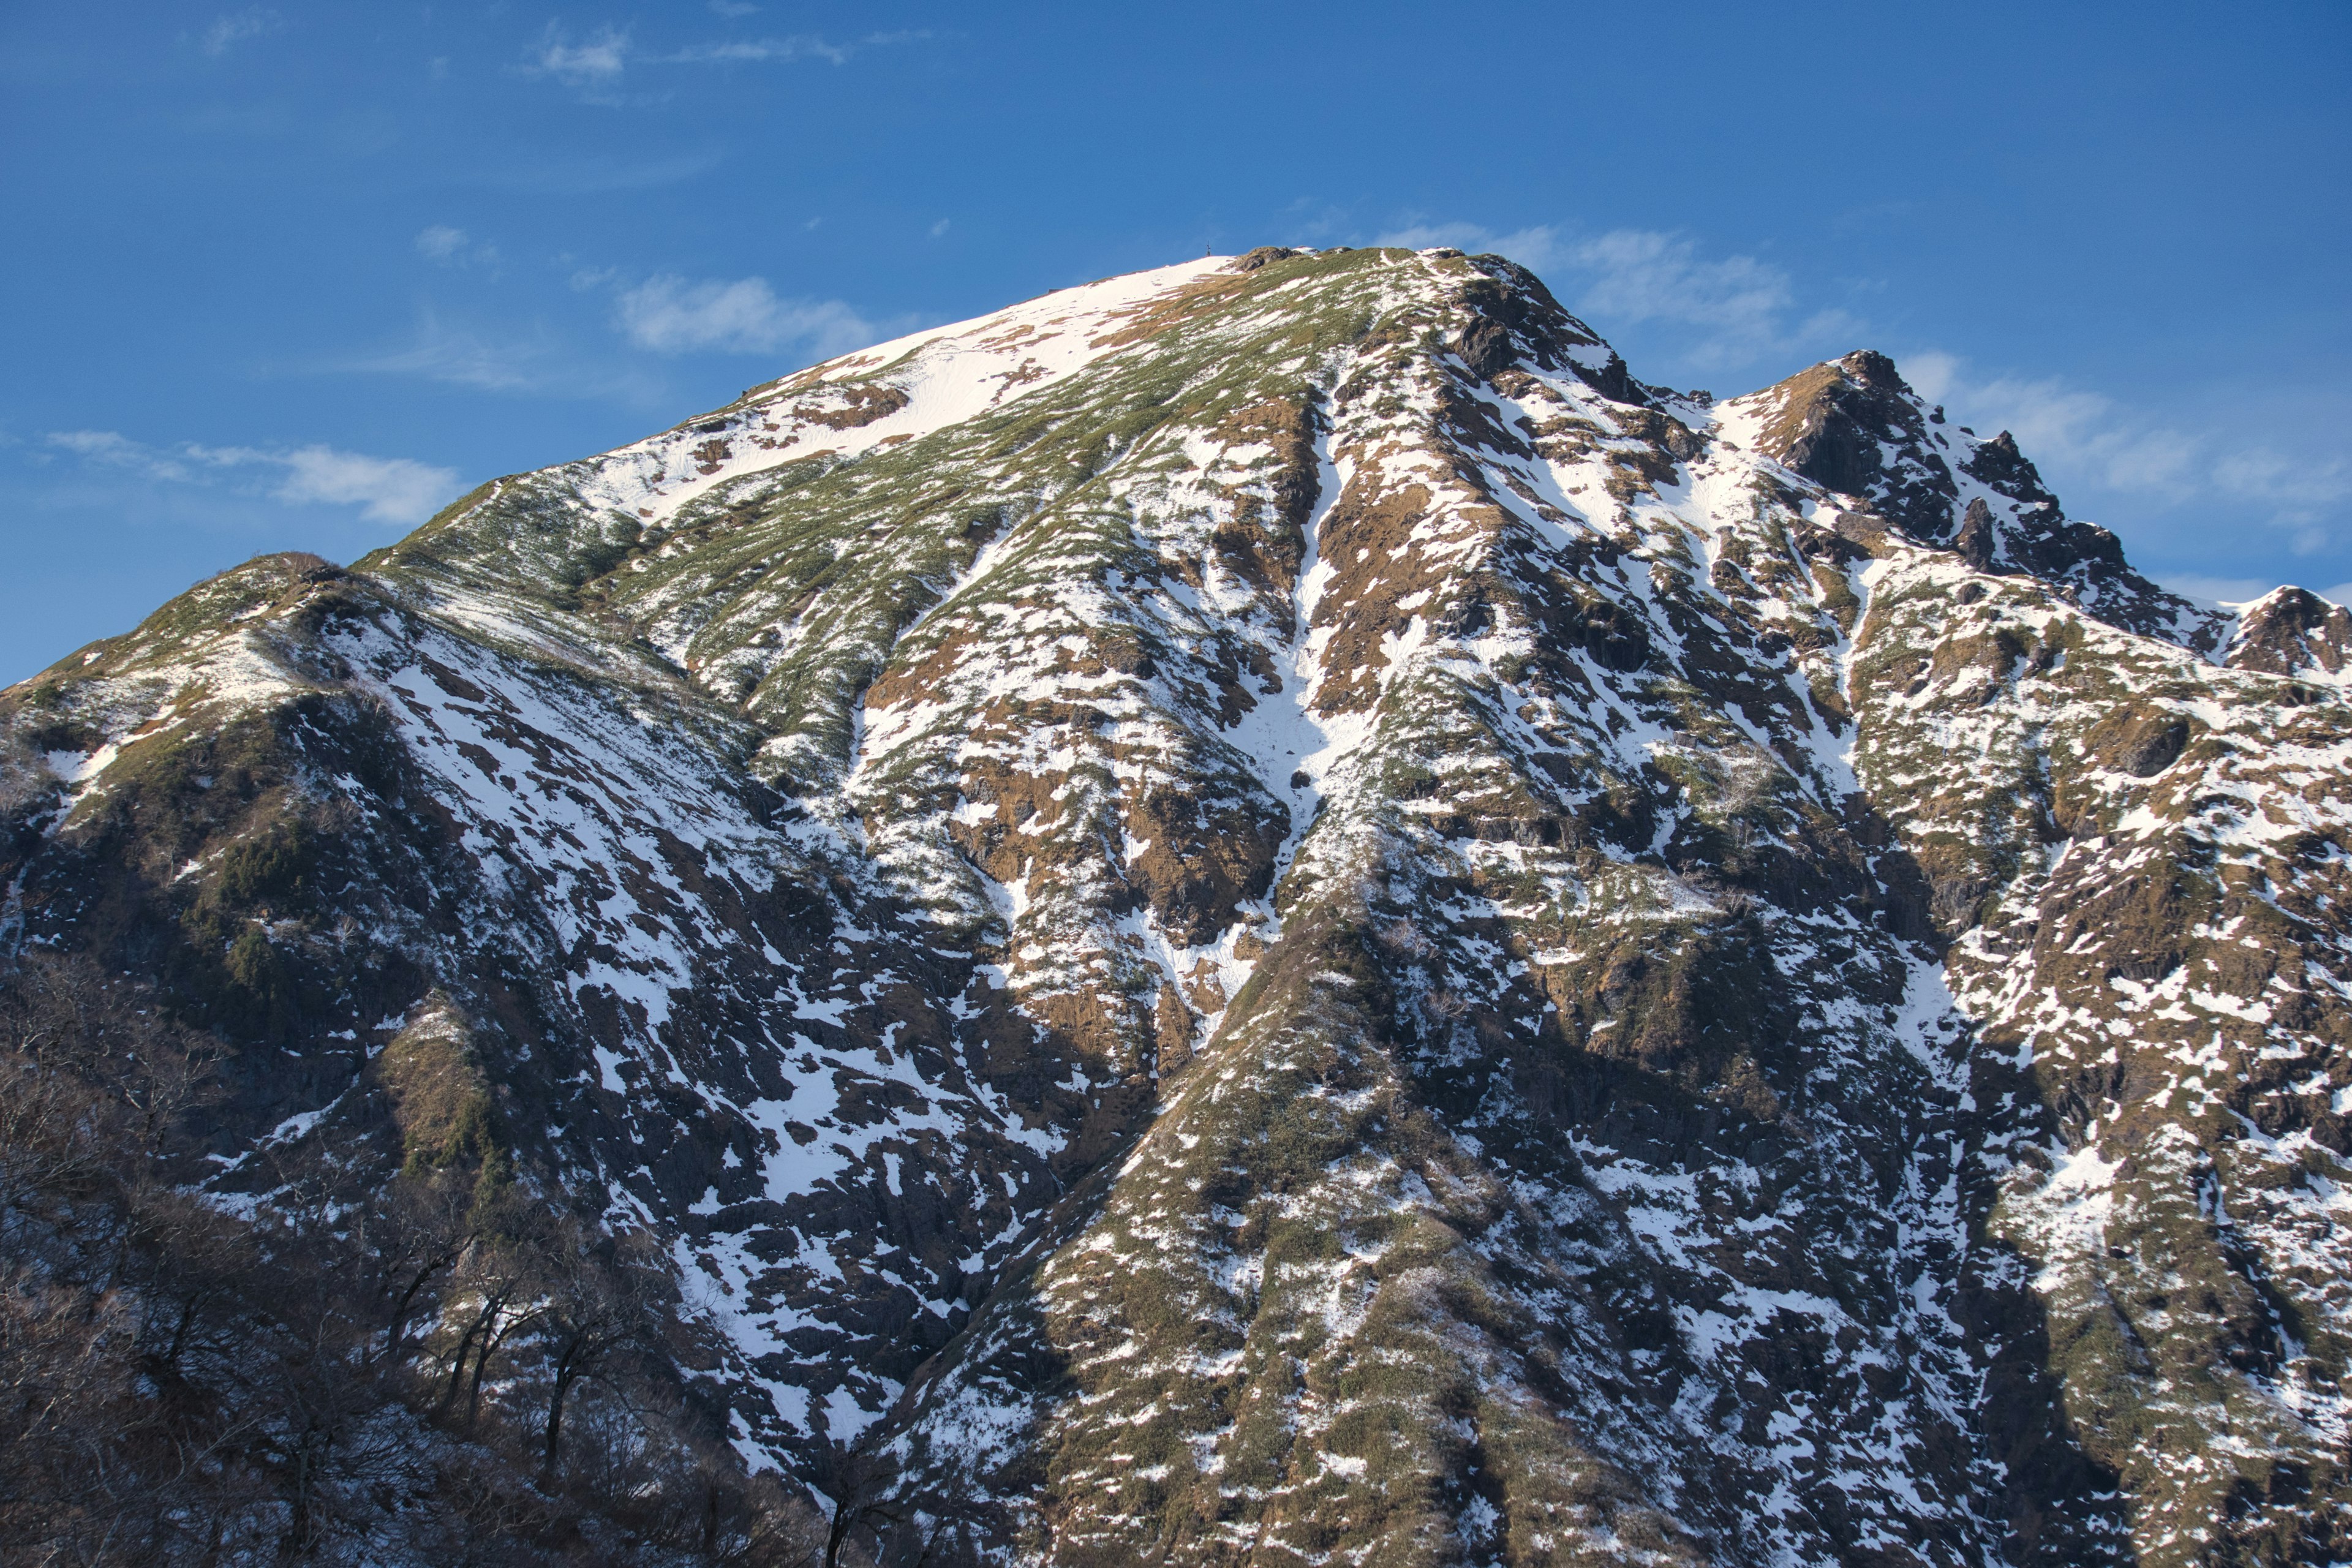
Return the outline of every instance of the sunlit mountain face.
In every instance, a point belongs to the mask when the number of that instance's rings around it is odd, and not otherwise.
[[[1448,250],[1260,250],[1106,280],[822,363],[619,451],[492,482],[352,567],[264,556],[0,695],[0,951],[8,965],[7,1331],[32,1399],[13,1436],[20,1539],[135,1541],[150,1561],[495,1562],[2179,1564],[2332,1561],[2346,1539],[2352,1080],[2352,620],[2300,589],[2216,611],[2137,575],[2108,531],[2068,517],[2011,437],[1960,429],[1866,351],[1725,402],[1648,385],[1522,268]]]

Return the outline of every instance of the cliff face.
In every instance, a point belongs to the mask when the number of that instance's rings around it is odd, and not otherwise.
[[[1650,387],[1520,268],[1450,252],[1264,250],[1108,280],[814,367],[631,448],[489,485],[352,569],[267,557],[8,691],[0,942],[80,951],[157,979],[178,1016],[224,1042],[226,1095],[202,1117],[214,1206],[251,1215],[279,1201],[248,1152],[316,1142],[362,1187],[446,1144],[459,1079],[533,1200],[652,1241],[702,1334],[681,1371],[740,1456],[844,1498],[855,1551],[1021,1559],[1928,1563],[2315,1561],[2342,1552],[2352,1265],[2337,1228],[2352,1087],[2347,981],[2352,803],[2344,611],[2287,589],[2231,621],[2133,574],[2111,533],[2067,519],[2014,443],[1951,427],[1870,353],[1717,405]]]

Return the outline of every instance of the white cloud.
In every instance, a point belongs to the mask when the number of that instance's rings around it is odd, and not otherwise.
[[[2300,507],[2323,506],[2352,497],[2352,472],[2341,458],[2315,462],[2293,458],[2264,447],[2239,448],[2214,464],[2215,479],[2228,487]]]
[[[438,382],[491,391],[514,391],[540,387],[549,379],[543,366],[550,351],[544,342],[489,342],[467,331],[444,326],[436,313],[427,310],[420,318],[415,339],[409,347],[349,363],[344,368],[367,373],[421,375]]]
[[[468,269],[488,268],[495,279],[501,256],[494,244],[472,242],[466,231],[451,226],[436,225],[422,230],[414,240],[415,248],[422,255],[440,265]]]
[[[941,218],[929,227],[929,234],[931,238],[940,238],[949,232],[950,226],[950,219]]]
[[[1500,234],[1477,225],[1463,223],[1422,223],[1383,233],[1372,241],[1373,245],[1421,249],[1448,247],[1468,252],[1502,254],[1539,272],[1563,258],[1559,231],[1551,226],[1537,226]]]
[[[2233,513],[2269,511],[2268,524],[2284,533],[2292,552],[2315,554],[2338,542],[2328,519],[2352,494],[2352,467],[2340,458],[2297,458],[2264,445],[2244,443],[2233,429],[2226,437],[2183,429],[2057,378],[1996,374],[1979,380],[1958,356],[1929,350],[1899,357],[1903,375],[1924,398],[1945,405],[1954,420],[1985,435],[2006,428],[2038,466],[2063,477],[2058,488],[2083,482],[2172,503],[2227,504]],[[2226,598],[2226,594],[2200,592],[2201,597]]]
[[[113,431],[79,430],[50,433],[46,437],[47,444],[74,453],[86,460],[106,466],[131,470],[154,479],[186,481],[194,477],[183,463]]]
[[[1851,337],[1860,325],[1843,310],[1819,310],[1798,324],[1789,323],[1796,297],[1789,277],[1779,268],[1743,254],[1711,258],[1688,237],[1658,231],[1621,228],[1579,240],[1547,224],[1500,234],[1471,223],[1421,224],[1381,235],[1374,243],[1423,248],[1437,246],[1504,255],[1544,275],[1573,301],[1572,308],[1606,334],[1634,323],[1659,322],[1692,331],[1683,357],[1695,365],[1733,369],[1771,353]]]
[[[277,30],[282,24],[277,13],[257,5],[217,17],[205,31],[199,40],[199,47],[206,55],[217,58],[223,56],[235,45],[247,39],[261,37]]]
[[[878,341],[884,333],[844,301],[779,299],[763,279],[695,281],[663,274],[620,293],[617,303],[620,328],[638,346],[667,353],[705,351],[772,353],[791,345],[805,344],[822,358],[845,353]]]
[[[1769,331],[1790,304],[1791,293],[1786,275],[1748,257],[1736,256],[1718,260],[1701,259],[1693,242],[1654,231],[1617,230],[1570,248],[1568,259],[1595,275],[1586,295],[1601,309],[1633,321],[1662,319],[1727,327],[1745,334]]]
[[[288,504],[320,503],[359,506],[367,519],[409,526],[423,521],[460,491],[457,472],[405,458],[383,458],[341,451],[321,445],[276,450],[249,447],[211,447],[184,442],[173,456],[111,431],[83,430],[50,433],[47,443],[104,466],[127,469],[153,479],[189,484],[211,483],[213,470],[257,468],[279,470],[279,479],[267,493]]]
[[[723,18],[735,19],[755,14],[761,9],[760,5],[746,3],[742,0],[709,0],[709,9]]]
[[[656,58],[656,63],[697,64],[733,64],[787,63],[804,58],[820,58],[836,66],[845,63],[853,51],[849,47],[835,45],[814,35],[795,35],[755,40],[739,40],[686,47],[670,55]]]
[[[610,82],[623,75],[631,45],[627,33],[606,26],[583,44],[573,45],[560,24],[551,23],[537,48],[534,69],[573,86]]]
[[[413,525],[425,520],[460,491],[457,473],[405,458],[379,458],[315,445],[282,452],[234,448],[215,452],[191,447],[192,454],[221,464],[256,463],[281,467],[286,476],[271,493],[278,500],[294,504],[317,502],[359,506],[367,519],[394,524]]]
[[[633,65],[704,65],[785,64],[812,58],[843,66],[859,50],[924,40],[931,35],[921,29],[871,34],[844,45],[812,33],[687,44],[664,54],[639,51],[628,31],[604,27],[584,41],[575,44],[562,25],[551,22],[532,51],[527,72],[552,77],[573,88],[614,88]],[[751,14],[758,7],[713,5],[719,15],[731,18]]]
[[[2191,439],[2177,431],[2137,424],[2119,416],[2112,398],[2073,386],[2055,377],[2032,378],[2005,374],[1979,382],[1959,358],[1937,351],[1902,355],[1901,371],[1913,388],[1930,402],[1944,404],[1959,422],[1985,431],[2009,429],[2030,455],[2095,469],[2100,481],[2114,488],[2147,490],[2179,489],[2189,478]]]

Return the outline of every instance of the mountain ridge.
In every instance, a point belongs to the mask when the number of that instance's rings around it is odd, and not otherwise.
[[[2343,1481],[2344,1264],[2328,1230],[2343,1127],[2344,610],[2292,589],[2227,616],[2140,578],[2108,532],[2068,519],[2012,440],[1950,427],[1867,350],[1721,403],[1647,386],[1522,268],[1454,252],[1262,250],[1090,284],[809,368],[614,453],[493,481],[351,570],[265,557],[10,691],[8,944],[83,950],[154,973],[182,1016],[228,1042],[243,1106],[191,1132],[229,1168],[200,1184],[216,1207],[267,1209],[246,1152],[349,1135],[356,1187],[415,1164],[422,1131],[390,1068],[455,1037],[525,1187],[659,1247],[701,1332],[686,1383],[747,1464],[817,1486],[859,1551],[1080,1563],[1117,1554],[1579,1562],[2215,1562],[2336,1550]]]

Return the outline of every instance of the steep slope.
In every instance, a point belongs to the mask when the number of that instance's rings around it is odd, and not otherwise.
[[[235,1044],[237,1092],[211,1129],[220,1205],[273,1202],[239,1157],[263,1141],[347,1140],[350,1180],[381,1180],[421,1138],[394,1071],[425,1037],[460,1037],[511,1156],[549,1200],[658,1238],[710,1335],[697,1383],[745,1459],[809,1478],[883,1556],[1780,1563],[2318,1561],[2345,1543],[2347,1263],[2334,1231],[2347,1135],[2345,612],[2288,589],[2231,622],[2139,578],[2109,533],[2066,518],[2012,441],[1953,429],[1868,353],[1719,405],[1648,387],[1521,268],[1453,252],[1265,250],[1106,281],[814,367],[631,448],[491,484],[349,573],[277,557],[209,584],[11,693],[7,940],[75,946],[164,977],[185,1013]]]

